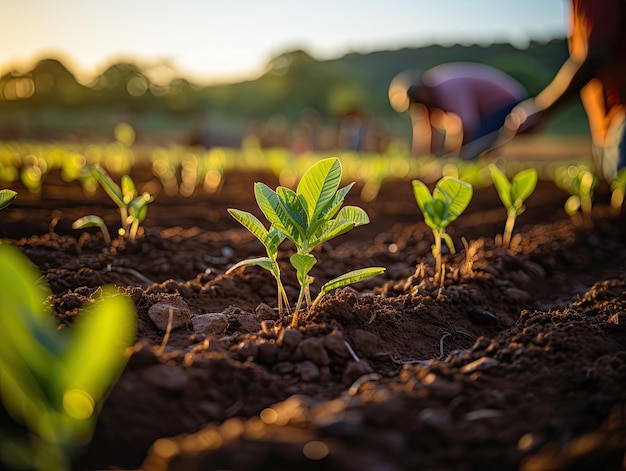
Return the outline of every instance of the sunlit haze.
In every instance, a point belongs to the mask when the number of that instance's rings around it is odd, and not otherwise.
[[[322,0],[311,2],[231,0],[219,2],[212,0],[110,0],[100,2],[79,0],[4,0],[0,5],[0,73],[31,67],[37,59],[58,57],[82,80],[88,80],[114,61],[131,60],[144,67],[154,80],[166,80],[173,75],[186,77],[199,83],[249,79],[260,75],[270,57],[294,48],[304,49],[318,59],[330,59],[348,53],[434,44],[510,42],[522,48],[530,39],[545,40],[566,35],[566,2],[549,0],[529,0],[522,2],[483,0],[476,2],[465,0],[388,0],[384,1]]]

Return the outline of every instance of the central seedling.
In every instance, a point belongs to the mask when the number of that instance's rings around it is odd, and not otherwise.
[[[519,172],[509,181],[505,174],[492,163],[489,167],[493,183],[503,204],[507,211],[507,218],[502,240],[502,244],[507,248],[510,244],[511,238],[516,218],[525,211],[524,201],[534,192],[538,178],[537,170],[533,168],[526,169]]]
[[[234,217],[260,239],[267,250],[269,259],[264,258],[241,262],[240,264],[254,263],[259,264],[273,273],[279,285],[279,304],[287,299],[281,286],[275,251],[283,239],[289,239],[296,246],[296,253],[290,257],[290,263],[295,268],[300,289],[291,324],[296,327],[302,303],[306,301],[307,306],[311,306],[310,286],[313,280],[309,273],[318,260],[311,253],[317,246],[358,226],[369,223],[369,218],[363,209],[353,206],[342,207],[346,196],[353,185],[352,183],[340,189],[342,170],[340,161],[336,157],[319,161],[304,174],[295,191],[284,187],[279,187],[274,191],[262,182],[255,183],[254,190],[256,201],[264,215],[271,224],[269,232],[251,214],[236,210],[228,210]],[[325,284],[315,302],[330,290],[382,273],[385,268],[373,267],[353,271],[332,280]],[[277,234],[272,242],[269,235],[273,233]]]
[[[147,192],[138,195],[135,183],[129,175],[123,175],[121,178],[121,186],[117,185],[105,170],[98,166],[92,169],[92,175],[100,184],[112,201],[118,206],[121,220],[121,226],[118,232],[120,236],[135,239],[140,225],[147,218],[148,206],[155,198]],[[99,227],[103,234],[105,243],[110,243],[110,236],[102,217],[95,215],[88,215],[75,220],[72,226],[75,229],[82,229],[95,226]]]
[[[441,249],[441,240],[445,241],[451,253],[456,253],[451,236],[444,231],[448,225],[456,219],[467,207],[472,197],[473,189],[470,184],[451,177],[444,177],[437,184],[432,194],[424,183],[418,180],[412,180],[414,195],[419,207],[423,214],[425,222],[433,232],[435,242],[432,248],[432,252],[436,262],[435,273],[435,280],[439,280],[443,286],[444,276],[442,272]]]

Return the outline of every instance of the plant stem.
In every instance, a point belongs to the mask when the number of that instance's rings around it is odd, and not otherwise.
[[[297,327],[299,311],[303,300],[306,287],[306,285],[301,285],[301,287],[296,306],[293,316],[291,326],[293,328]]]
[[[509,247],[512,235],[512,233],[516,218],[516,209],[512,208],[508,210],[502,242],[504,247]]]
[[[442,263],[441,256],[441,234],[443,231],[443,229],[438,229],[440,230],[433,231],[434,235],[435,245],[433,252],[435,259],[436,264],[435,267],[435,282],[441,278],[443,278],[441,274]]]

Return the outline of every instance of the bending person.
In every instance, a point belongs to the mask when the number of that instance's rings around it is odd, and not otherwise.
[[[521,84],[506,74],[494,68],[478,63],[456,62],[439,65],[423,73],[407,71],[396,76],[392,81],[389,88],[389,97],[391,105],[398,113],[408,111],[412,121],[413,131],[413,140],[412,149],[414,154],[432,153],[436,155],[457,151],[469,143],[476,142],[487,147],[497,140],[499,129],[504,125],[505,119],[515,106],[529,96]],[[479,154],[461,151],[461,158],[472,158]]]
[[[569,45],[570,55],[549,85],[534,98],[528,100],[515,107],[507,120],[503,131],[513,134],[528,131],[544,121],[559,107],[579,94],[587,113],[593,145],[592,153],[596,174],[610,182],[615,179],[618,170],[626,166],[626,145],[624,135],[626,87],[626,0],[571,0],[571,15]]]

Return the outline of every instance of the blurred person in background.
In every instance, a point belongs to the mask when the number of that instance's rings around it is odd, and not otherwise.
[[[412,151],[416,156],[431,153],[437,155],[459,152],[461,158],[472,158],[479,155],[471,150],[476,147],[487,148],[497,140],[499,131],[512,109],[529,96],[523,86],[513,78],[501,71],[483,64],[466,62],[456,62],[439,65],[422,73],[415,71],[406,71],[399,74],[392,80],[389,89],[389,101],[396,112],[408,112],[411,119],[413,136]]]
[[[522,102],[512,110],[502,131],[503,135],[513,135],[531,130],[547,120],[556,109],[579,94],[588,117],[592,142],[592,155],[596,174],[609,182],[614,181],[618,170],[626,167],[626,143],[624,138],[626,86],[626,0],[571,0],[569,45],[569,57],[559,70],[551,83],[535,97]]]

